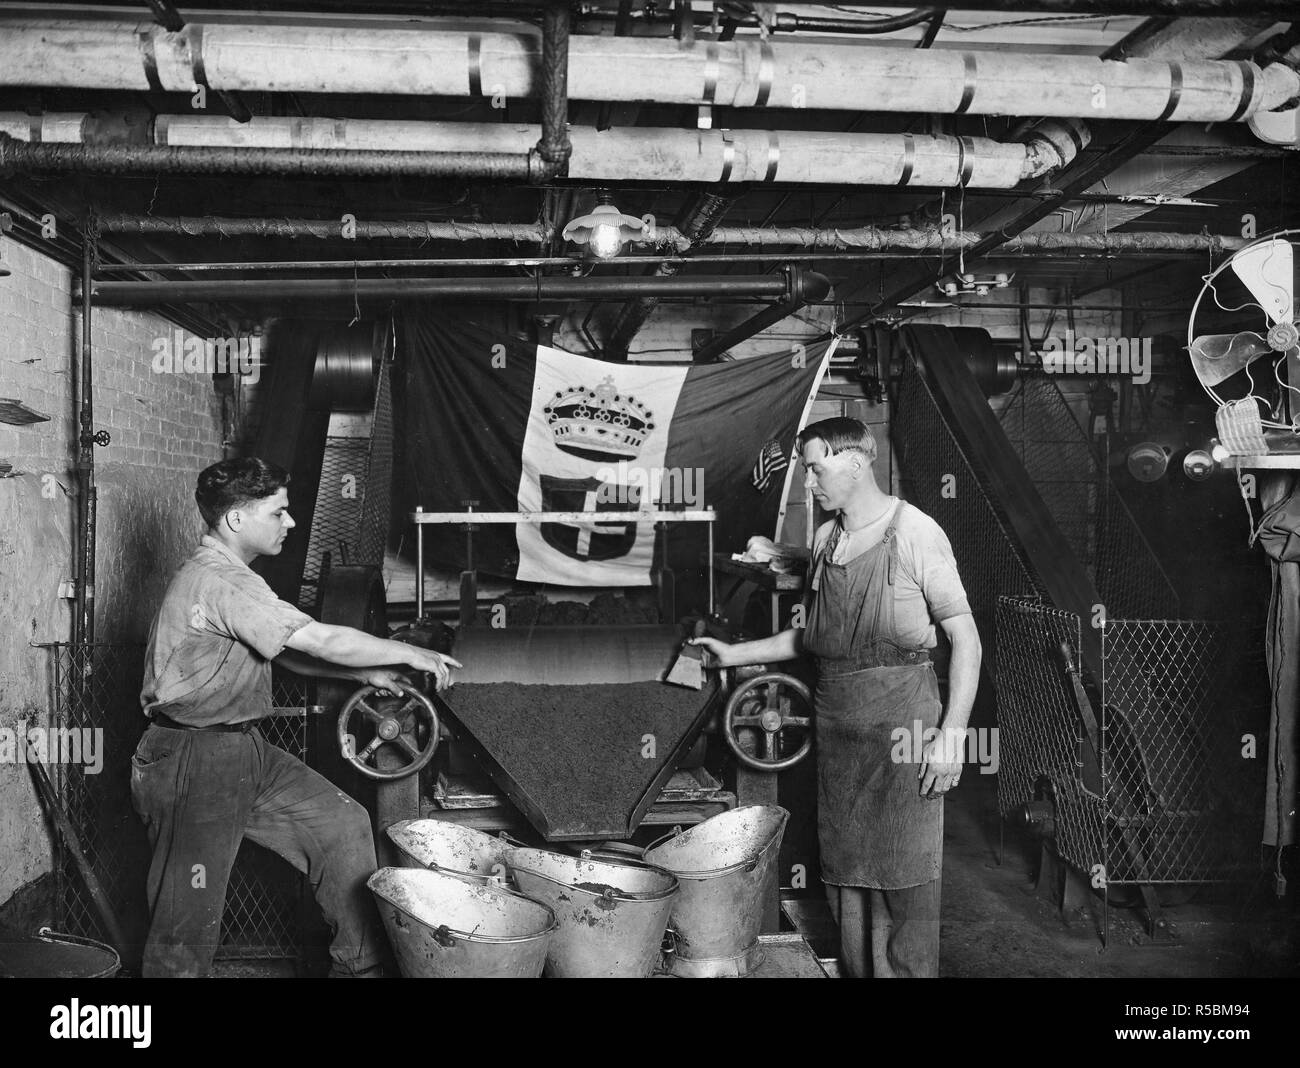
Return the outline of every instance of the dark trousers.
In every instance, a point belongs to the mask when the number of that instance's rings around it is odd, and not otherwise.
[[[889,890],[825,884],[829,905],[841,932],[841,963],[845,977],[938,978],[941,878],[918,886]]]
[[[265,740],[256,728],[247,733],[179,730],[153,725],[146,730],[132,759],[132,800],[144,822],[153,851],[147,884],[151,921],[143,961],[144,976],[207,976],[218,945],[228,880],[240,842],[245,837],[276,852],[307,876],[333,936],[330,948],[333,974],[354,974],[381,963],[376,912],[365,883],[377,866],[370,820],[364,808],[319,774]]]

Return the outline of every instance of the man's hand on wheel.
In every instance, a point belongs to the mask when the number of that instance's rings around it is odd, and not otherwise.
[[[428,672],[436,679],[436,691],[441,692],[451,687],[451,668],[462,668],[463,664],[448,655],[412,646],[409,651],[408,664],[417,670]]]
[[[358,670],[358,681],[382,691],[391,696],[400,696],[402,684],[410,685],[410,679],[398,671],[387,668],[368,668]]]

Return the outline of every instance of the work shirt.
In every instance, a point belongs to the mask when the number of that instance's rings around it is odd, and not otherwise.
[[[198,548],[171,580],[150,632],[141,700],[146,715],[158,711],[181,723],[198,727],[238,723],[263,718],[271,713],[271,660],[280,654],[293,634],[313,619],[274,594],[265,581],[217,539],[205,533]]]
[[[896,523],[896,535],[899,566],[894,585],[896,640],[911,648],[934,648],[937,644],[935,623],[971,612],[948,537],[935,521],[920,510],[905,504],[899,511]],[[834,563],[845,564],[880,543],[894,513],[897,498],[890,497],[888,507],[878,520],[857,531],[842,533],[835,550]],[[817,566],[832,531],[839,522],[837,517],[818,528],[814,541],[811,589],[817,591],[819,570]]]

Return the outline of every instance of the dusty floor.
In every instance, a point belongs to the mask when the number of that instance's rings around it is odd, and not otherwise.
[[[965,780],[960,793],[946,804],[941,977],[1267,977],[1300,975],[1300,922],[1293,901],[1280,905],[1273,897],[1270,879],[1261,879],[1255,887],[1201,888],[1187,903],[1164,909],[1169,940],[1154,943],[1147,935],[1139,910],[1109,907],[1109,945],[1101,946],[1102,914],[1100,895],[1087,894],[1083,905],[1064,914],[1035,891],[1034,880],[1038,858],[1037,844],[1008,830],[1001,844],[1002,864],[998,863],[1000,845],[995,782],[975,775]],[[834,926],[823,903],[813,897],[785,906],[821,957],[836,954]]]

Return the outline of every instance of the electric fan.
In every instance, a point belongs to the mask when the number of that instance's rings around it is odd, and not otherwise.
[[[1197,379],[1218,407],[1216,419],[1221,444],[1232,455],[1259,455],[1300,450],[1300,330],[1297,326],[1297,260],[1293,239],[1300,231],[1288,230],[1247,245],[1204,278],[1204,285],[1193,306],[1188,329],[1188,350]],[[1227,333],[1197,334],[1198,315],[1206,298],[1232,322],[1252,321],[1258,328]],[[1298,381],[1291,382],[1289,372],[1295,370]]]

